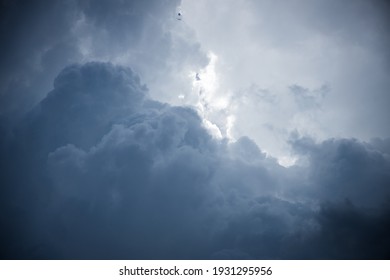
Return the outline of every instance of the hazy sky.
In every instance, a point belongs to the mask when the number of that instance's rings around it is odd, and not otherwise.
[[[389,258],[390,160],[390,72],[389,3],[378,0],[316,0],[268,1],[240,0],[156,1],[84,0],[26,1],[1,1],[0,18],[0,147],[1,189],[0,194],[2,258],[135,259],[246,259]]]

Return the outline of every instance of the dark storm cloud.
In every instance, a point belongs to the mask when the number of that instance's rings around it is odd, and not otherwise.
[[[337,140],[333,139],[327,140],[318,145],[313,143],[311,139],[301,139],[293,144],[296,149],[303,153],[307,154],[309,159],[308,177],[312,185],[308,191],[313,193],[316,196],[320,196],[323,200],[336,201],[349,200],[354,204],[362,207],[373,208],[384,205],[389,202],[390,192],[388,185],[390,178],[389,154],[385,152],[381,152],[374,144],[365,144],[353,139],[341,139]]]
[[[48,88],[56,74],[69,62],[80,58],[71,30],[74,20],[79,16],[75,6],[75,1],[22,1],[2,1],[1,15],[0,34],[2,45],[0,56],[1,63],[0,70],[0,117],[8,119],[13,118],[16,113],[25,112],[33,103],[37,101]]]
[[[150,100],[145,87],[130,69],[106,63],[67,66],[55,79],[54,88],[25,118],[3,142],[1,153],[1,188],[2,258],[62,258],[137,259],[258,258],[388,258],[389,244],[387,228],[390,173],[390,164],[386,141],[378,140],[365,144],[355,140],[329,140],[319,144],[308,138],[293,139],[292,144],[297,152],[306,157],[307,165],[284,168],[268,157],[248,138],[243,138],[234,143],[214,140],[203,127],[201,118],[192,109],[172,106]]]
[[[206,61],[205,55],[200,51],[200,46],[196,42],[173,35],[171,29],[166,26],[171,24],[178,1],[122,1],[118,0],[112,1],[100,0],[96,1],[78,0],[63,1],[59,0],[51,1],[46,0],[32,1],[16,0],[18,1],[2,1],[0,12],[0,37],[2,44],[0,55],[0,117],[3,121],[4,125],[11,126],[35,104],[39,102],[50,89],[54,78],[61,69],[70,64],[93,60],[104,61],[114,61],[123,65],[131,63],[146,80],[153,80],[172,77],[171,68],[175,63],[180,63],[181,68],[191,65],[203,65]],[[170,63],[165,59],[170,58]]]
[[[373,210],[360,209],[356,207],[348,201],[336,205],[332,204],[324,204],[321,209],[317,218],[322,229],[311,237],[313,243],[317,247],[309,253],[314,257],[316,250],[322,251],[322,258],[331,259],[389,259],[389,254],[388,249],[390,244],[389,231],[390,220],[389,217],[389,204],[379,211],[377,209]]]
[[[18,1],[1,2],[0,35],[2,45],[0,55],[0,217],[1,258],[140,259],[180,259],[215,258],[219,259],[310,258],[389,258],[390,140],[377,138],[368,143],[353,139],[333,139],[317,142],[310,138],[294,137],[290,143],[300,160],[299,164],[285,169],[246,136],[232,143],[213,138],[202,124],[202,119],[193,109],[170,105],[152,100],[151,96],[168,97],[186,93],[182,82],[187,72],[204,67],[207,62],[194,33],[185,24],[175,25],[174,11],[180,1],[87,1]],[[261,42],[281,49],[288,48],[313,33],[335,38],[337,44],[356,45],[378,51],[380,58],[388,58],[388,36],[384,34],[389,22],[381,13],[389,7],[381,1],[318,1],[314,4],[302,5],[308,1],[274,2],[268,10],[266,2],[258,4],[264,17],[263,27],[254,29],[270,35]],[[290,89],[295,103],[302,111],[320,107],[329,87],[309,87],[293,80]],[[245,111],[252,104],[257,112],[261,103],[280,106],[278,96],[255,84],[243,97]],[[232,42],[231,30],[224,25],[217,42],[228,32],[228,45]],[[385,106],[387,98],[370,98]],[[112,63],[93,62],[82,64],[73,64],[91,60],[116,62]],[[211,22],[199,17],[210,30]],[[245,77],[241,75],[234,74],[238,81]],[[252,122],[258,119],[249,113]],[[213,15],[221,10],[212,8]],[[237,49],[231,48],[236,58]],[[132,70],[122,65],[132,65]]]

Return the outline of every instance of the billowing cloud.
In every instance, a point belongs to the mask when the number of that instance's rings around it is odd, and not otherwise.
[[[274,158],[267,156],[253,141],[246,137],[231,142],[211,136],[197,112],[190,108],[165,104],[150,99],[147,89],[131,69],[107,63],[96,63],[66,66],[54,81],[54,88],[24,119],[2,143],[1,160],[1,192],[2,258],[131,259],[288,258],[387,258],[389,250],[388,224],[390,163],[387,140],[377,140],[367,143],[351,139],[335,139],[317,143],[312,138],[291,138],[291,144],[302,162],[289,168],[281,167]]]
[[[0,12],[1,63],[0,68],[0,220],[1,259],[235,259],[386,259],[390,257],[389,220],[390,189],[389,70],[388,4],[383,1],[254,1],[250,0],[228,1],[128,1],[112,0],[30,1],[2,1]],[[182,13],[180,22],[175,14],[179,6]]]
[[[108,62],[133,68],[150,89],[149,93],[153,99],[175,105],[186,105],[197,107],[216,136],[222,135],[232,139],[249,136],[268,154],[277,158],[283,164],[290,165],[296,160],[286,142],[294,131],[320,141],[333,137],[357,138],[366,141],[373,137],[390,137],[387,126],[389,97],[389,44],[387,11],[390,6],[384,1],[314,1],[298,0],[287,3],[280,1],[199,1],[174,0],[160,1],[108,1],[104,0],[34,1],[17,0],[2,2],[0,36],[2,40],[0,90],[0,117],[5,128],[10,128],[51,90],[52,81],[60,70],[70,64],[94,61]],[[202,80],[202,92],[192,85],[197,73],[208,74]],[[179,5],[184,16],[181,21],[176,20],[175,13]],[[297,95],[297,87],[304,91]]]
[[[52,81],[61,70],[68,64],[93,61],[112,62],[122,65],[131,65],[159,98],[163,101],[172,100],[172,93],[176,97],[191,88],[188,73],[205,66],[208,59],[193,35],[193,31],[184,24],[179,25],[175,17],[176,8],[181,2],[177,0],[157,1],[108,1],[104,0],[94,1],[87,0],[55,1],[42,0],[33,2],[22,0],[2,2],[0,36],[2,43],[0,74],[0,117],[8,128],[16,123],[23,115],[44,98],[46,93],[51,90]]]

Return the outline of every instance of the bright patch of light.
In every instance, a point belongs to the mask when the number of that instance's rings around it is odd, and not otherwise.
[[[290,167],[296,164],[297,160],[297,158],[288,156],[281,156],[283,157],[279,157],[277,160],[280,165],[286,167]]]
[[[217,75],[215,70],[215,66],[218,58],[214,53],[210,52],[209,53],[208,55],[209,59],[209,63],[205,68],[200,70],[197,77],[194,82],[194,86],[197,86],[201,88],[206,92],[209,94],[214,95],[215,92],[218,87],[218,82]]]
[[[230,141],[234,141],[235,139],[232,134],[232,130],[235,122],[235,118],[236,119],[234,115],[230,115],[227,117],[226,132],[226,136]]]
[[[222,139],[223,137],[221,132],[218,126],[215,124],[206,119],[203,119],[202,123],[203,125],[209,132],[214,138],[218,139]]]
[[[208,130],[213,137],[220,139],[223,137],[220,128],[214,123],[209,119],[209,116],[216,108],[221,106],[225,102],[217,99],[217,102],[214,102],[215,93],[218,88],[218,82],[217,75],[215,69],[215,65],[217,60],[217,56],[210,51],[208,55],[209,59],[209,63],[205,68],[201,69],[197,72],[190,72],[189,76],[193,78],[192,89],[192,95],[196,97],[196,102],[195,107],[202,119],[203,126]]]
[[[201,117],[202,117],[204,127],[209,131],[212,136],[218,139],[224,138],[224,137],[230,140],[234,140],[232,133],[232,128],[234,124],[235,118],[233,115],[227,115],[226,113],[231,105],[229,94],[221,94],[219,91],[219,81],[216,69],[216,64],[218,60],[218,56],[212,52],[208,53],[209,62],[207,66],[197,72],[193,71],[189,73],[189,76],[192,80],[192,95],[196,100],[193,104]]]

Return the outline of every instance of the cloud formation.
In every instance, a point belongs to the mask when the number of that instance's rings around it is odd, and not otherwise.
[[[0,12],[0,37],[2,44],[0,55],[0,218],[1,258],[14,259],[388,259],[390,250],[389,217],[390,184],[389,95],[389,41],[387,12],[390,6],[384,1],[255,1],[250,0],[228,1],[134,1],[109,0],[33,1],[2,1]],[[179,22],[175,13],[180,4],[183,15]]]
[[[174,94],[175,97],[190,88],[188,72],[207,65],[207,57],[187,26],[177,24],[175,17],[176,8],[181,2],[177,0],[155,1],[108,1],[104,0],[92,1],[87,0],[55,1],[41,0],[32,2],[24,0],[2,1],[0,35],[2,43],[0,74],[0,118],[7,127],[14,125],[23,115],[44,98],[46,93],[51,90],[52,81],[61,70],[69,64],[92,61],[109,62],[122,65],[131,65],[149,86],[160,100],[165,101]]]
[[[147,89],[131,69],[107,63],[95,63],[68,65],[55,79],[54,88],[18,125],[2,142],[1,159],[1,213],[2,258],[75,259],[190,259],[231,258],[235,259],[356,258],[388,258],[390,242],[388,229],[389,220],[390,168],[389,141],[380,139],[367,143],[352,139],[331,139],[318,143],[310,138],[292,137],[291,144],[302,160],[301,164],[288,168],[280,166],[274,158],[266,156],[254,142],[246,137],[230,142],[213,138],[203,126],[201,117],[192,108],[169,105],[150,99]]]

